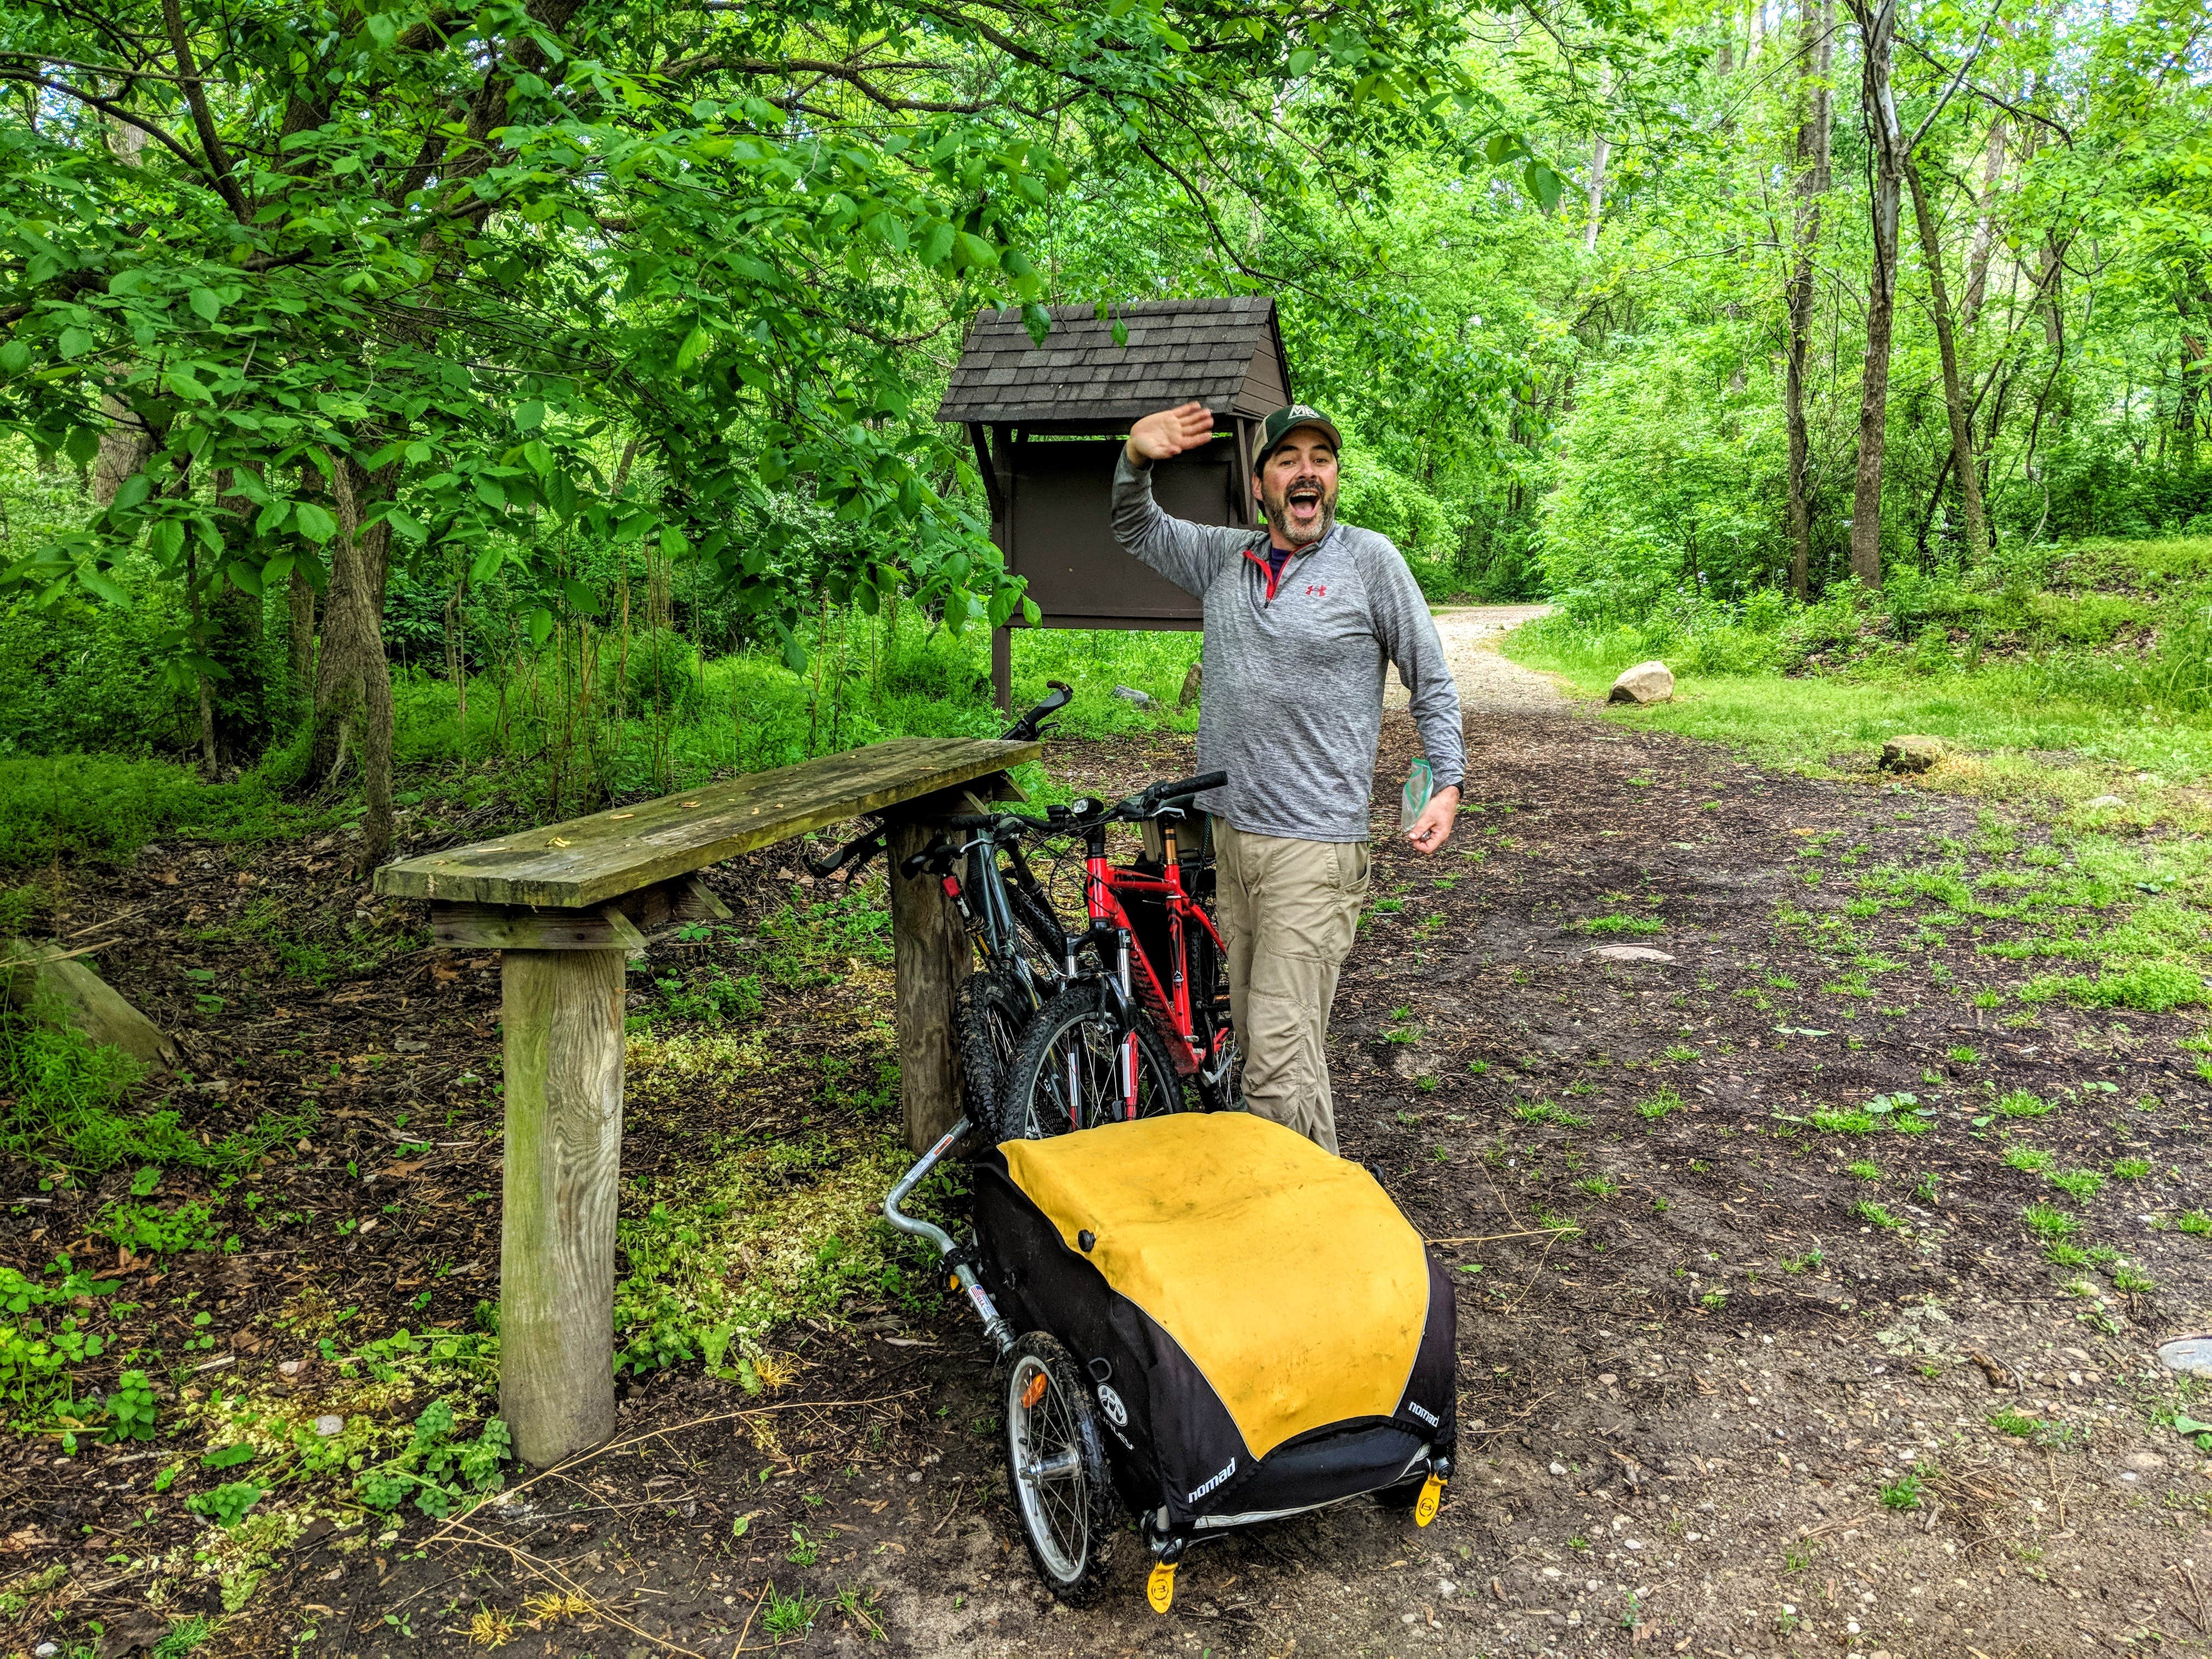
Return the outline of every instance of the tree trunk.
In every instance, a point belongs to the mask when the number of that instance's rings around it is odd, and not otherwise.
[[[1995,245],[1997,193],[2004,171],[2006,124],[2002,115],[1992,122],[1986,143],[1982,189],[1976,224],[1968,257],[1967,284],[1961,302],[1959,321],[1961,330],[1972,329],[1985,298],[1988,272]]]
[[[330,544],[331,574],[326,601],[317,722],[331,726],[334,756],[342,756],[348,735],[361,756],[367,807],[356,867],[364,875],[384,861],[392,845],[392,764],[393,708],[389,670],[380,635],[390,526],[384,522],[365,526],[362,521],[396,483],[397,463],[372,476],[349,458],[338,457],[332,479],[337,532]]]
[[[2194,471],[2197,463],[2200,407],[2203,404],[2206,374],[2207,345],[2202,324],[2204,317],[2212,312],[2212,284],[2207,282],[2205,267],[2200,264],[2185,280],[2176,295],[2180,320],[2181,378],[2175,413],[2175,434],[2180,463],[2185,469]]]
[[[207,672],[195,667],[193,677],[196,690],[203,781],[212,783],[219,777],[213,704]],[[197,537],[188,534],[185,547],[185,589],[191,651],[204,657],[210,647],[203,607],[199,580]]]
[[[1814,256],[1820,233],[1824,201],[1831,185],[1830,167],[1832,91],[1828,81],[1832,62],[1835,0],[1801,0],[1799,123],[1796,147],[1797,168],[1795,238],[1798,257],[1788,287],[1789,340],[1785,386],[1785,406],[1789,441],[1789,532],[1792,549],[1791,584],[1793,595],[1802,603],[1808,597],[1811,518],[1807,478],[1809,459],[1809,438],[1805,408],[1805,384],[1815,297]]]
[[[315,591],[301,566],[295,562],[289,580],[288,694],[292,716],[295,720],[313,714],[315,679]]]
[[[1940,238],[1917,166],[1908,157],[1905,168],[1928,276],[1943,379],[1946,406],[1951,441],[1952,465],[1959,480],[1970,561],[1978,567],[1989,554],[1988,536],[1942,263]]]
[[[1890,83],[1898,0],[1849,0],[1863,38],[1862,97],[1874,162],[1870,214],[1873,249],[1854,498],[1850,561],[1852,574],[1870,588],[1881,586],[1881,484],[1886,448],[1887,398],[1891,361],[1904,175],[1909,158]]]
[[[1587,217],[1584,233],[1585,252],[1594,252],[1599,234],[1607,166],[1609,155],[1609,139],[1602,133],[1594,137],[1590,173],[1586,192]]]

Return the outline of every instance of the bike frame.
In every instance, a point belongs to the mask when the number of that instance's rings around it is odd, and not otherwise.
[[[1188,927],[1200,927],[1225,957],[1225,948],[1211,915],[1183,889],[1174,818],[1162,820],[1164,857],[1160,875],[1113,865],[1107,860],[1103,831],[1092,836],[1086,850],[1085,902],[1094,931],[1109,931],[1115,941],[1115,971],[1126,1006],[1141,1006],[1151,1014],[1179,1078],[1188,1079],[1219,1057],[1206,1051],[1198,1035],[1187,969]],[[1158,897],[1164,901],[1169,935],[1168,975],[1165,981],[1139,944],[1122,896]],[[1122,1040],[1121,1084],[1126,1119],[1135,1116],[1138,1037],[1133,1024]],[[1216,1033],[1215,1048],[1234,1038],[1228,1032]]]

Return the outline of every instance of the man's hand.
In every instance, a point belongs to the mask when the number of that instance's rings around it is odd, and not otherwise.
[[[1452,833],[1462,795],[1458,786],[1448,786],[1436,792],[1415,823],[1406,830],[1405,838],[1417,852],[1427,856],[1442,847]]]
[[[1194,401],[1146,416],[1136,422],[1125,445],[1125,454],[1132,465],[1141,468],[1205,446],[1212,438],[1215,424],[1212,413],[1201,404]]]

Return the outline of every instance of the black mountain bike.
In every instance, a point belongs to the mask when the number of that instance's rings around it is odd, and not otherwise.
[[[1044,821],[1012,814],[984,813],[952,817],[927,848],[903,860],[899,872],[910,879],[927,874],[939,879],[973,944],[975,968],[956,994],[956,1019],[964,1113],[973,1124],[996,1123],[1000,1081],[1032,1016],[1074,971],[1070,941],[1048,892],[1024,856],[1022,842],[1066,816],[1066,808],[1053,808]],[[849,883],[887,843],[888,828],[880,824],[824,860],[805,859],[806,868],[819,879],[843,870]],[[1010,741],[1034,740],[1053,730],[1048,718],[1072,701],[1072,689],[1061,682],[1049,682],[1051,695],[1024,714],[1002,735]]]

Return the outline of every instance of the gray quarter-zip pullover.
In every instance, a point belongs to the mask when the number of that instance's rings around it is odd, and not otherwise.
[[[1401,555],[1385,537],[1341,524],[1288,560],[1274,580],[1266,563],[1268,532],[1196,525],[1169,516],[1152,498],[1151,469],[1133,467],[1124,454],[1117,463],[1112,500],[1113,531],[1125,550],[1203,602],[1203,696],[1198,740],[1198,769],[1227,771],[1228,786],[1198,798],[1198,805],[1248,834],[1334,842],[1366,842],[1387,664],[1397,665],[1438,788],[1462,782],[1464,769],[1461,703],[1425,602]]]

